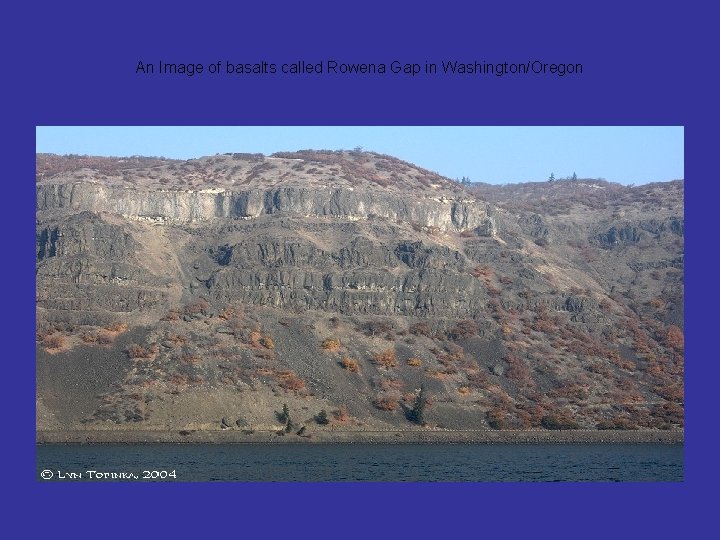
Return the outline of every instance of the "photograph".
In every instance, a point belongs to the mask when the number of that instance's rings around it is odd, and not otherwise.
[[[84,126],[40,125],[36,126],[36,306],[35,409],[36,477],[39,481],[282,482],[684,482],[684,127],[680,126]]]

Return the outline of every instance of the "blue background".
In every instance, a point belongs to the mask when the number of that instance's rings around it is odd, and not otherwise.
[[[705,254],[714,251],[717,108],[709,48],[717,43],[714,18],[683,3],[668,9],[649,2],[556,3],[504,2],[501,7],[446,1],[430,8],[375,3],[268,3],[267,7],[206,2],[189,5],[130,2],[111,4],[83,3],[5,7],[2,36],[4,107],[4,175],[3,249],[12,263],[2,265],[5,293],[3,422],[5,456],[3,473],[4,512],[12,524],[32,534],[146,536],[175,533],[212,535],[223,531],[240,536],[412,537],[647,537],[695,537],[706,527],[717,531],[710,511],[716,511],[717,458],[715,450],[717,354],[711,344],[716,318],[705,314],[717,301],[714,271]],[[227,124],[466,125],[684,125],[686,150],[687,259],[686,278],[686,482],[678,484],[623,485],[365,485],[169,485],[49,484],[35,482],[34,441],[34,221],[34,126],[54,124],[89,125]],[[460,79],[350,78],[142,78],[133,74],[137,59],[196,62],[336,58],[348,61],[439,60],[446,56],[493,61],[531,58],[584,63],[582,77],[476,78]]]

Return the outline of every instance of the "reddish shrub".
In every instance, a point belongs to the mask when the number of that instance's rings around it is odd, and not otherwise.
[[[373,405],[378,409],[388,411],[394,411],[398,405],[397,398],[390,396],[379,396],[373,401]]]
[[[127,330],[128,329],[128,325],[124,323],[116,322],[104,326],[104,329],[110,332],[117,333],[121,333]]]
[[[424,336],[428,337],[432,336],[432,330],[428,323],[423,322],[419,322],[410,326],[409,331],[412,334],[418,336]]]
[[[506,428],[508,421],[507,414],[502,409],[498,408],[494,408],[487,412],[487,422],[490,427],[494,429],[500,430]]]
[[[283,389],[287,390],[296,391],[301,390],[305,388],[305,382],[295,373],[291,371],[287,372],[280,372],[280,385]]]
[[[678,383],[672,383],[659,387],[655,387],[655,393],[667,400],[680,403],[684,400],[684,392],[683,385]]]
[[[337,339],[328,338],[323,341],[321,346],[323,350],[330,352],[337,352],[341,347],[341,342]]]
[[[178,321],[180,317],[180,310],[176,308],[169,310],[169,312],[160,320],[165,321]]]
[[[224,320],[229,320],[237,316],[237,313],[235,309],[230,307],[225,307],[218,315],[218,317]]]
[[[452,339],[456,340],[465,339],[473,336],[477,334],[478,329],[476,323],[470,320],[463,320],[458,322],[455,326],[448,331],[448,336]]]
[[[344,357],[340,363],[343,368],[353,373],[359,373],[359,366],[357,361],[348,357]]]
[[[392,325],[388,322],[380,320],[373,321],[367,322],[361,325],[361,330],[368,336],[373,337],[380,334],[390,334],[392,331]]]
[[[188,343],[188,339],[186,336],[174,334],[167,334],[165,340],[174,346],[182,346]]]
[[[248,339],[249,343],[254,347],[259,348],[261,345],[262,334],[258,331],[255,330],[250,332]]]
[[[42,346],[47,350],[57,350],[65,346],[67,339],[62,335],[57,333],[45,337],[42,341]]]
[[[673,325],[668,327],[665,333],[665,339],[664,337],[665,345],[669,348],[671,348],[679,352],[682,352],[684,347],[684,335],[682,330],[677,326]]]
[[[466,375],[468,382],[468,386],[472,388],[483,388],[487,387],[489,383],[488,380],[487,375],[478,371],[468,371]]]
[[[507,377],[520,386],[533,386],[534,384],[531,377],[530,371],[526,365],[512,353],[509,353],[504,360],[510,365],[506,373]]]
[[[341,405],[337,410],[333,411],[333,415],[334,419],[338,422],[345,422],[350,418],[349,413],[347,408],[345,405]]]
[[[128,357],[132,359],[145,359],[152,358],[153,354],[150,349],[147,349],[138,344],[133,343],[129,347],[127,351]]]
[[[380,366],[384,367],[387,369],[397,366],[397,357],[396,353],[394,349],[387,349],[386,351],[379,353],[375,354],[373,358],[373,363]]]
[[[482,266],[477,266],[469,272],[475,277],[480,277],[488,279],[493,276],[493,269],[489,266],[486,265]]]
[[[207,314],[209,307],[208,301],[201,299],[193,303],[189,304],[184,307],[184,314],[191,316],[199,314]]]
[[[567,413],[561,412],[562,413],[548,414],[542,418],[541,423],[544,428],[551,430],[565,430],[578,429],[579,425]]]
[[[102,331],[97,334],[95,342],[101,345],[108,345],[114,342],[114,337],[112,333],[104,331]]]
[[[179,358],[180,362],[193,365],[198,364],[201,360],[200,356],[196,354],[189,352],[184,352]]]

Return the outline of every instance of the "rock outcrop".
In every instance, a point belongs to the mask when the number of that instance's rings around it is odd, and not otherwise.
[[[368,152],[304,152],[270,156],[235,154],[193,160],[72,158],[38,156],[36,251],[38,342],[38,399],[44,406],[37,422],[54,426],[166,428],[187,432],[210,430],[261,430],[278,423],[272,413],[287,400],[311,436],[315,414],[324,409],[336,424],[382,429],[406,426],[417,388],[425,388],[435,401],[426,413],[433,424],[466,429],[522,428],[561,425],[673,428],[682,424],[684,220],[682,182],[628,188],[598,181],[467,187],[393,158]],[[83,385],[73,366],[93,367],[98,385]]]

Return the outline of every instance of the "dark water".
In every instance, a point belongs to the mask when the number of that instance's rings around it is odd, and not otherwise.
[[[329,481],[456,482],[514,482],[599,481],[608,482],[682,481],[684,477],[682,444],[524,444],[520,445],[500,444],[422,444],[392,445],[370,444],[258,445],[226,444],[140,444],[62,445],[37,445],[37,478],[42,482],[41,471],[50,471],[52,478],[48,481],[98,481],[87,472],[126,474],[126,479],[116,477],[116,481],[163,481],[325,482]]]

